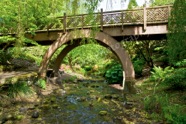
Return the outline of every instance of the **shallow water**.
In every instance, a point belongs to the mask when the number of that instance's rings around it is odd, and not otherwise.
[[[121,116],[122,116],[124,112],[123,105],[124,100],[122,96],[122,91],[119,91],[110,87],[106,84],[101,82],[97,83],[93,83],[81,82],[82,83],[72,84],[65,84],[66,90],[66,94],[62,96],[52,96],[54,100],[51,104],[56,105],[56,107],[52,107],[48,109],[43,109],[42,114],[43,121],[46,123],[61,124],[110,124],[121,123],[120,115]]]
[[[126,105],[126,98],[123,94],[123,91],[115,88],[111,87],[104,81],[100,82],[82,81],[84,82],[73,83],[69,82],[64,84],[64,90],[58,89],[54,90],[50,94],[46,95],[42,95],[37,101],[31,102],[19,102],[7,104],[6,103],[0,106],[0,124],[60,124],[146,124],[153,123],[151,119],[149,118],[147,113],[142,109],[143,105],[139,102],[140,100],[138,95],[132,95],[128,94],[127,96],[128,100]],[[47,90],[47,91],[51,91],[50,90],[49,86]]]

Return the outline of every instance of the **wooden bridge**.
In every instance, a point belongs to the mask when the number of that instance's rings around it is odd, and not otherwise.
[[[57,32],[64,32],[62,33],[68,32],[74,30],[88,29],[92,29],[99,30],[108,34],[114,38],[118,41],[125,40],[123,41],[145,40],[158,40],[165,39],[167,34],[168,30],[167,31],[168,20],[171,10],[171,6],[160,6],[156,7],[152,7],[148,8],[145,7],[140,9],[130,10],[126,10],[112,11],[104,12],[101,10],[102,11],[98,13],[88,14],[83,14],[79,15],[67,16],[65,12],[63,17],[54,18],[56,19],[51,24],[47,25],[40,25],[39,29],[36,33],[36,35],[31,35],[29,34],[26,36],[44,45],[45,44],[50,44],[58,38],[58,36]]]
[[[166,35],[168,32],[168,20],[171,10],[171,6],[159,6],[161,7],[146,8],[131,10],[125,10],[106,12],[100,11],[102,12],[91,14],[85,14],[70,16],[64,15],[63,17],[59,17],[54,20],[54,22],[46,26],[45,25],[41,25],[39,30],[36,33],[36,35],[26,34],[26,38],[27,37],[34,40],[43,45],[47,44],[51,44],[49,48],[46,52],[41,63],[39,71],[39,76],[45,77],[49,62],[55,51],[63,45],[66,44],[66,46],[57,57],[53,68],[57,74],[60,66],[63,59],[67,54],[69,52],[76,47],[80,46],[81,39],[89,39],[89,38],[97,40],[99,44],[110,49],[117,56],[121,63],[123,68],[123,86],[128,85],[126,87],[132,87],[132,83],[127,83],[124,85],[124,82],[131,82],[135,78],[135,74],[134,70],[133,65],[128,54],[123,46],[117,41],[126,41],[149,40],[157,40],[166,39]]]

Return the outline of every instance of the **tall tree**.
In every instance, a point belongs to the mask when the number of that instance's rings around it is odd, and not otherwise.
[[[56,21],[56,23],[61,21],[55,19],[51,17],[62,16],[65,11],[68,15],[77,12],[75,11],[80,12],[79,9],[84,8],[84,10],[88,10],[89,13],[96,8],[97,5],[99,0],[92,0],[88,1],[78,0],[44,0],[40,1],[36,0],[1,0],[0,5],[0,35],[1,33],[0,39],[0,43],[11,42],[15,43],[18,47],[19,46],[25,43],[23,42],[28,42],[29,40],[24,37],[25,32],[30,32],[34,34],[35,31],[42,28],[42,27],[46,27],[48,25],[52,22],[52,23]],[[6,36],[11,33],[12,34],[16,34],[16,37]]]
[[[179,61],[183,61],[181,60],[186,59],[186,0],[175,0],[175,2],[173,6],[171,14],[171,18],[169,20],[169,27],[168,44],[169,62],[172,64],[174,64]]]

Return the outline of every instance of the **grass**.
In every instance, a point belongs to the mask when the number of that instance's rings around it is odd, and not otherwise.
[[[11,98],[15,98],[17,96],[21,96],[28,95],[32,93],[33,93],[32,88],[28,85],[26,81],[20,82],[19,80],[19,82],[12,84],[8,84],[7,88],[8,86],[7,91],[8,89],[8,96],[13,97]]]

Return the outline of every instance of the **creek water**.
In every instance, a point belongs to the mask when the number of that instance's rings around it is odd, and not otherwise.
[[[119,90],[110,86],[104,81],[96,81],[92,82],[87,80],[87,81],[76,82],[72,83],[72,81],[67,82],[63,84],[64,90],[58,88],[53,90],[47,95],[41,95],[41,97],[33,102],[9,102],[9,105],[6,100],[3,105],[3,100],[1,100],[0,113],[0,124],[148,124],[153,122],[149,117],[147,113],[142,109],[143,105],[140,103],[141,99],[139,95],[140,94],[134,95],[127,94],[127,105],[126,102],[126,97],[124,97],[122,90]],[[50,91],[50,87],[47,87],[46,91]],[[27,97],[30,99],[32,97]]]
[[[122,119],[124,114],[124,109],[123,105],[124,101],[124,98],[122,94],[122,91],[115,89],[111,87],[107,84],[103,82],[82,82],[78,83],[68,83],[64,84],[65,89],[66,93],[60,96],[51,96],[47,98],[47,96],[43,101],[43,106],[44,106],[41,112],[42,119],[45,123],[56,124],[115,124],[119,123],[118,124],[122,123]],[[49,106],[47,105],[50,104]]]

